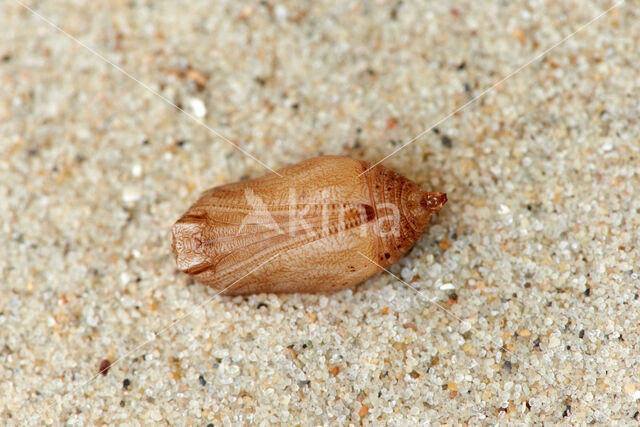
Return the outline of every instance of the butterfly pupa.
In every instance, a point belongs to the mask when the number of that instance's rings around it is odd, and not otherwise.
[[[321,156],[298,163],[262,177],[215,187],[204,192],[172,227],[173,251],[178,268],[198,281],[228,295],[262,293],[304,292],[308,293],[336,291],[358,284],[399,260],[419,238],[433,213],[438,212],[447,201],[446,193],[425,191],[412,181],[385,167],[341,156]]]

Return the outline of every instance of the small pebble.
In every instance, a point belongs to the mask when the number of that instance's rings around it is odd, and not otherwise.
[[[99,369],[99,373],[103,375],[104,376],[106,376],[111,366],[111,362],[109,360],[105,359],[100,363]]]
[[[626,383],[623,385],[623,389],[624,393],[630,396],[633,396],[636,390],[636,384],[634,383]]]
[[[207,113],[207,110],[205,105],[204,102],[199,99],[195,98],[192,98],[189,102],[190,108],[195,117],[201,118],[205,117]]]
[[[137,188],[136,188],[132,186],[127,186],[123,188],[122,193],[122,198],[123,202],[128,203],[130,203],[138,201],[141,197],[141,195]]]
[[[362,418],[366,416],[368,414],[369,410],[368,406],[364,405],[362,405],[361,409],[360,409],[358,414],[360,418]]]

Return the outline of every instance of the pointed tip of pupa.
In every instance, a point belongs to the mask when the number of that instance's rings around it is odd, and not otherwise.
[[[432,213],[438,212],[447,202],[447,198],[446,193],[440,192],[427,192],[421,201],[421,204],[424,208]]]

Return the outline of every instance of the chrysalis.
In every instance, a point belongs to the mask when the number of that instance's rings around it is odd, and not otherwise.
[[[359,283],[399,260],[415,243],[434,212],[438,212],[447,200],[445,193],[424,191],[418,185],[385,167],[341,156],[321,156],[279,170],[280,176],[272,173],[260,178],[224,185],[207,190],[173,226],[173,250],[178,268],[201,282],[229,295],[269,292],[323,292],[340,290]]]

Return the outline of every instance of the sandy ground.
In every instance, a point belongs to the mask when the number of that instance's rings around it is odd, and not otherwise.
[[[640,2],[631,0],[586,25],[614,5],[613,1],[357,2],[111,1],[107,2],[23,0],[77,42],[12,0],[0,4],[0,330],[0,417],[4,425],[78,425],[167,423],[176,425],[321,424],[599,423],[637,423],[640,391]],[[340,154],[376,162],[419,135],[418,139],[383,162],[431,191],[447,191],[449,200],[411,252],[390,270],[350,290],[330,295],[222,297],[176,270],[170,243],[170,226],[205,188],[263,174],[277,168],[320,154]],[[97,374],[104,359],[112,365],[105,375]]]

